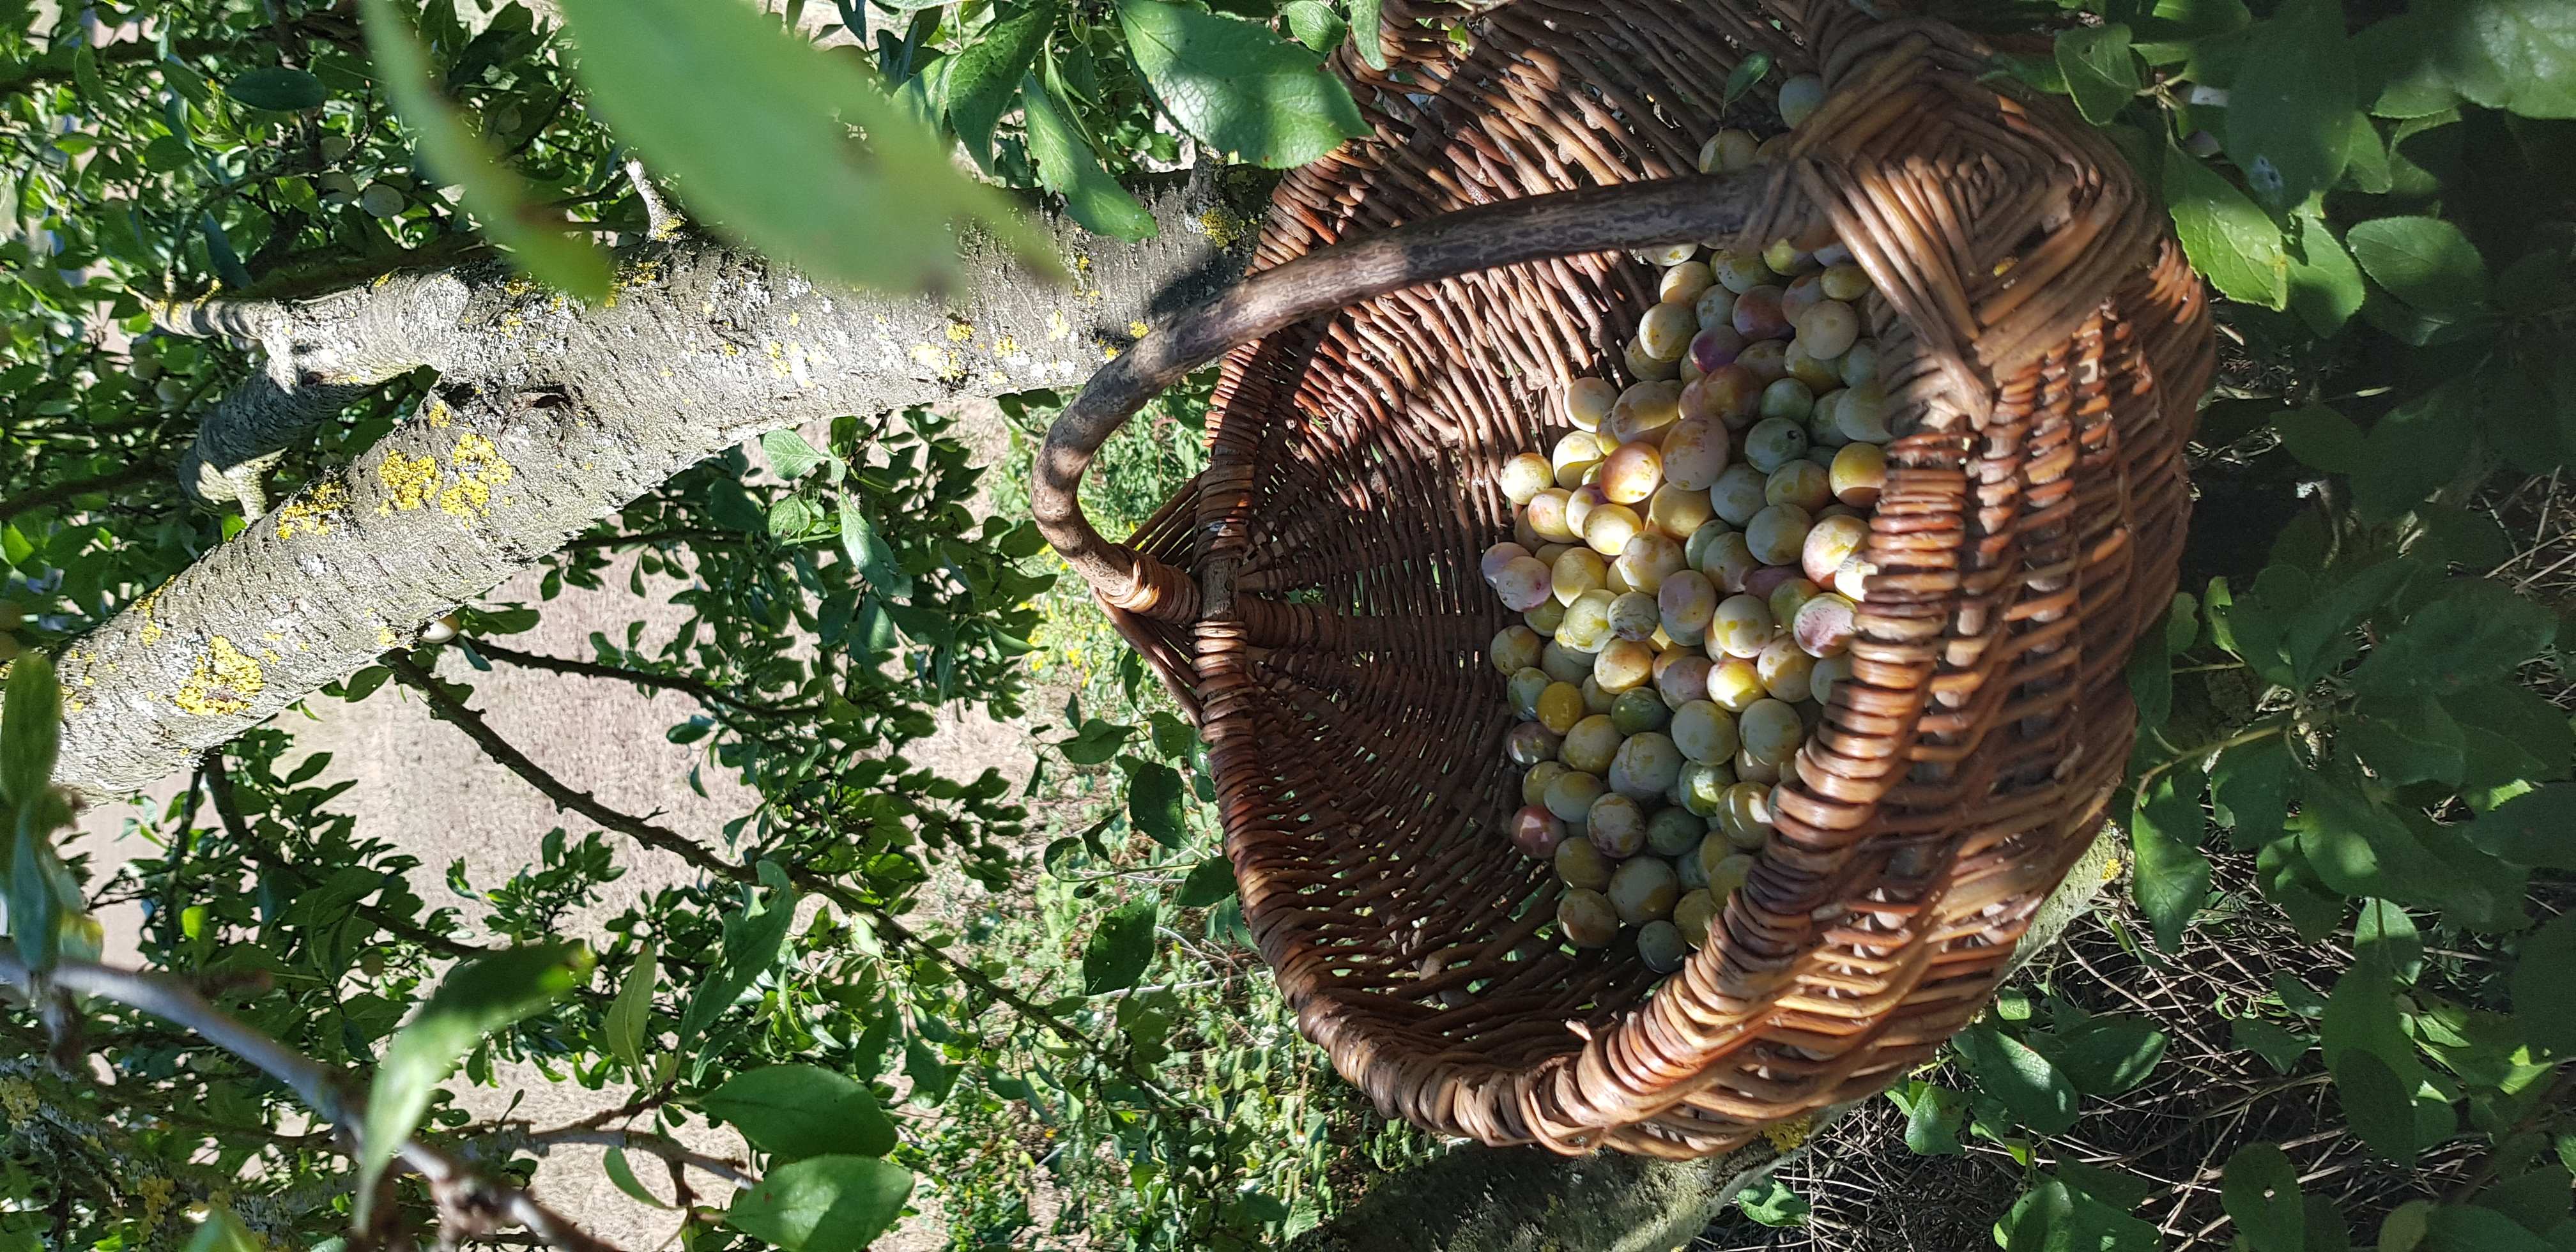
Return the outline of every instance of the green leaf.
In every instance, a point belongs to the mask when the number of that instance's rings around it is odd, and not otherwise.
[[[1167,766],[1147,762],[1139,764],[1129,784],[1128,813],[1134,827],[1166,848],[1178,848],[1186,842],[1187,834],[1184,822],[1184,786],[1177,772]]]
[[[2400,1020],[2387,967],[2364,959],[2339,978],[2319,1024],[2325,1060],[2337,1086],[2348,1123],[2368,1147],[2402,1164],[2411,1161],[2424,1143],[2417,1095],[2426,1073]]]
[[[752,1145],[785,1161],[839,1154],[881,1157],[892,1151],[898,1136],[870,1090],[847,1076],[809,1064],[777,1064],[737,1074],[698,1101],[708,1114],[735,1126]]]
[[[2049,1059],[2082,1094],[2107,1097],[2122,1094],[2138,1086],[2148,1078],[2166,1050],[2168,1037],[2145,1018],[2122,1014],[2098,1015],[2045,1039],[2034,1038],[2031,1045]]]
[[[2568,972],[2576,969],[2576,912],[2563,913],[2521,941],[2511,984],[2515,1020],[2533,1044],[2564,1058],[2576,1055],[2576,997],[2567,991]]]
[[[261,109],[285,112],[319,108],[327,97],[322,84],[312,73],[287,67],[263,67],[241,74],[225,87],[225,94],[242,104]]]
[[[363,1224],[369,1211],[377,1179],[424,1116],[436,1090],[461,1059],[491,1034],[542,1010],[588,977],[594,957],[579,943],[546,943],[519,947],[463,963],[450,970],[416,1016],[388,1044],[370,1086],[361,1137],[358,1213]]]
[[[2231,843],[2241,849],[2254,849],[2279,838],[2287,832],[2289,803],[2293,792],[2295,764],[2283,739],[2277,735],[2228,748],[2218,758],[2212,770],[2212,796],[2220,811],[2220,819],[2232,828]]]
[[[60,690],[51,658],[42,652],[27,652],[11,665],[0,705],[0,799],[15,807],[28,807],[48,785],[58,753],[61,722]]]
[[[2298,1185],[2298,1170],[2278,1145],[2256,1142],[2237,1150],[2224,1166],[2221,1189],[2222,1206],[2251,1252],[2304,1252],[2306,1241],[2304,1201]]]
[[[980,169],[992,171],[992,140],[995,127],[1021,89],[1059,16],[1055,0],[1037,0],[1010,12],[997,7],[997,21],[972,43],[948,59],[946,88],[950,125]]]
[[[1040,185],[1064,197],[1068,213],[1087,230],[1131,242],[1153,237],[1159,227],[1149,211],[1107,172],[1087,137],[1080,130],[1073,109],[1058,93],[1041,85],[1032,75],[1022,89],[1028,151],[1036,166]]]
[[[605,1152],[604,1171],[611,1184],[629,1197],[652,1208],[668,1210],[671,1206],[656,1197],[642,1184],[633,1171],[622,1147],[612,1146]]]
[[[2096,27],[2077,27],[2060,33],[2055,40],[2054,57],[2081,116],[2095,125],[2107,124],[2141,89],[2137,62],[2130,45],[2131,31],[2127,25],[2115,22]]]
[[[51,831],[69,823],[70,810],[55,794],[45,794],[17,811],[7,893],[9,932],[21,961],[32,970],[49,970],[59,959],[65,919],[78,911],[81,898],[76,883],[67,884],[68,875],[52,848]]]
[[[2002,1034],[1989,1024],[1977,1023],[1954,1037],[1954,1045],[1983,1092],[1996,1098],[2019,1122],[2040,1135],[2058,1134],[2072,1126],[2076,1118],[2078,1099],[2074,1086],[2046,1058],[2020,1042]]]
[[[638,954],[604,1018],[604,1027],[608,1051],[639,1073],[644,1069],[643,1052],[654,994],[659,981],[658,942],[648,942]]]
[[[2330,1064],[2345,1117],[2355,1135],[2375,1152],[2402,1165],[2411,1163],[2420,1151],[2413,1092],[2401,1082],[2395,1070],[2373,1053],[2352,1049]]]
[[[2186,764],[2167,771],[2136,804],[2131,830],[2132,852],[2135,863],[2132,879],[2133,897],[2152,923],[2159,949],[2169,952],[2179,950],[2182,931],[2207,897],[2212,878],[2212,864],[2198,848],[2205,828],[2200,803],[2205,780],[2196,766]]]
[[[2493,516],[2454,505],[2425,503],[2413,510],[2420,536],[2417,540],[2425,554],[2445,563],[2464,566],[2474,572],[2495,568],[2511,560],[2516,549],[2512,540]]]
[[[2301,408],[2286,410],[2273,420],[2289,452],[2305,465],[2331,473],[2350,473],[2364,466],[2366,434],[2351,421],[2326,405],[2311,403]]]
[[[1322,68],[1317,58],[1256,24],[1159,0],[1116,0],[1120,23],[1136,65],[1162,107],[1185,131],[1223,155],[1275,169],[1303,165],[1326,155],[1344,142],[1370,133],[1345,85]]]
[[[793,481],[832,458],[812,446],[803,436],[793,429],[780,429],[765,433],[761,438],[761,446],[774,473],[783,481]]]
[[[1095,996],[1134,987],[1152,961],[1155,945],[1156,902],[1148,898],[1125,903],[1104,916],[1086,943],[1083,958],[1084,994]]]
[[[2472,375],[2454,378],[2397,406],[2375,422],[2352,478],[2356,505],[2367,520],[2389,520],[2409,511],[2459,473],[2472,443],[2488,379]]]
[[[682,1015],[676,1047],[686,1053],[704,1030],[733,1006],[760,976],[775,968],[796,908],[796,895],[791,891],[771,891],[741,910],[724,917],[721,955],[715,967],[702,979]]]
[[[2430,0],[2417,6],[2425,15],[2430,46],[2421,52],[2460,95],[2484,106],[2537,118],[2576,119],[2576,9],[2558,0]]]
[[[1332,7],[1321,0],[1291,0],[1279,8],[1280,15],[1287,23],[1293,38],[1319,56],[1329,55],[1342,41],[1346,32],[1345,23]]]
[[[2419,1247],[2428,1231],[2435,1205],[2431,1201],[2416,1199],[2401,1204],[2384,1219],[2376,1240],[2376,1252],[2410,1252]]]
[[[2051,1179],[2021,1198],[1998,1225],[1998,1240],[2004,1252],[2156,1252],[2163,1245],[2154,1227],[2058,1179]]]
[[[1374,70],[1383,71],[1389,68],[1383,45],[1382,17],[1382,0],[1349,0],[1351,38],[1364,63]]]
[[[487,234],[510,250],[517,263],[538,279],[589,301],[608,295],[613,277],[609,260],[595,245],[564,230],[560,213],[537,205],[525,184],[505,166],[491,147],[462,121],[434,83],[428,58],[406,18],[391,0],[362,0],[367,46],[387,94],[416,137],[422,158],[441,178],[464,186],[464,205]]]
[[[817,521],[816,510],[801,496],[787,495],[778,498],[770,505],[766,519],[766,531],[772,538],[784,542],[801,538]]]
[[[1175,901],[1177,907],[1190,908],[1205,907],[1233,897],[1238,889],[1231,862],[1224,855],[1201,860],[1189,873],[1178,892]]]
[[[2576,871],[2576,783],[2553,783],[2510,800],[2473,819],[2465,833],[2475,845],[2506,862],[2539,868]]]
[[[82,98],[93,103],[102,104],[109,102],[106,86],[98,70],[95,51],[86,39],[77,42],[73,55],[73,67],[75,85]]]
[[[2479,1206],[2454,1204],[2441,1206],[2430,1213],[2423,1242],[2419,1245],[2423,1252],[2562,1252],[2567,1244],[2542,1239],[2495,1210]]]
[[[1964,1150],[1958,1138],[1968,1103],[1964,1093],[1927,1083],[1917,1081],[1906,1084],[1902,1092],[1892,1089],[1889,1094],[1907,1114],[1905,1141],[1909,1150],[1923,1156],[1960,1155]]]
[[[1025,262],[1054,273],[1061,264],[998,190],[973,182],[949,164],[946,145],[892,102],[858,62],[788,33],[779,21],[738,0],[566,0],[560,7],[582,51],[578,69],[593,108],[657,170],[677,179],[691,205],[753,245],[797,265],[818,280],[924,291],[956,287],[962,270],[949,219],[964,217],[980,224]]]
[[[2289,618],[2282,635],[2283,652],[2299,685],[2311,684],[2341,664],[2357,646],[2351,635],[2369,614],[2391,601],[2417,571],[2414,564],[2393,558],[2357,571],[2330,587],[2324,588]]]
[[[2420,971],[2423,947],[2419,931],[2402,906],[2388,900],[2366,899],[2362,903],[2355,929],[2354,950],[2363,959],[2373,960],[2402,981],[2412,981]]]
[[[2340,0],[2289,0],[2252,31],[2262,53],[2248,58],[2231,84],[2224,145],[2259,200],[2281,207],[2295,206],[2338,181],[2348,158],[2350,134],[2343,119],[2354,111],[2356,89]]]
[[[1775,1175],[1766,1174],[1737,1193],[1736,1202],[1739,1210],[1752,1220],[1764,1226],[1782,1228],[1804,1225],[1812,1206]]]
[[[2289,259],[2282,230],[2260,207],[2220,174],[2175,147],[2167,147],[2161,184],[2179,239],[2193,265],[2226,297],[2278,310],[2287,307]]]
[[[2279,1074],[2290,1074],[2311,1045],[2311,1041],[2280,1026],[2258,1018],[2239,1018],[2231,1024],[2231,1046],[2256,1053]]]
[[[1089,720],[1070,738],[1057,745],[1069,763],[1086,766],[1104,763],[1115,755],[1134,730],[1131,726],[1109,723],[1096,718]]]
[[[227,1208],[215,1207],[210,1210],[186,1244],[184,1252],[264,1252],[266,1245],[246,1228]]]
[[[913,590],[912,578],[903,568],[865,510],[861,508],[855,493],[844,491],[837,496],[842,545],[849,558],[878,593],[900,600],[909,598]]]
[[[2465,741],[2461,729],[2434,699],[2420,693],[2390,697],[2370,696],[2354,704],[2354,719],[2345,726],[2345,743],[2385,786],[2398,787],[2431,780],[2457,786],[2463,775]]]
[[[1763,80],[1773,67],[1773,57],[1767,52],[1750,53],[1730,71],[1722,92],[1722,103],[1730,106]]]
[[[2445,76],[2426,56],[2433,16],[2418,9],[2371,24],[2353,36],[2351,46],[2362,97],[2373,116],[2406,119],[2440,113],[2457,105],[2460,99]]]
[[[2343,186],[2371,194],[2386,194],[2394,189],[2394,176],[2386,141],[2368,114],[2358,108],[2346,112],[2344,123],[2346,158]],[[2302,217],[2320,221],[2311,210],[2304,205],[2301,210]]]
[[[728,1225],[789,1252],[860,1252],[899,1218],[915,1181],[910,1171],[868,1156],[821,1156],[772,1170],[751,1188],[737,1192],[724,1217]]]
[[[2402,216],[2373,219],[2355,224],[2345,234],[2362,270],[2392,295],[2419,310],[2436,315],[2458,315],[2486,301],[2491,287],[2484,259],[2455,224],[2435,217]]]
[[[2353,676],[2355,687],[2364,691],[2393,692],[2406,691],[2445,695],[2502,679],[2549,645],[2555,634],[2555,615],[2500,584],[2480,578],[2450,582],[2444,595],[2412,613],[2402,628],[2380,643]]]

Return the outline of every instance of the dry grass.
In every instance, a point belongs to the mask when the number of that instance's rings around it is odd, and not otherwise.
[[[2358,1239],[2366,1241],[2386,1213],[2407,1199],[2448,1197],[2478,1165],[2477,1139],[2463,1137],[2429,1151],[2410,1169],[2379,1159],[2343,1129],[2343,1116],[2313,1048],[2284,1076],[2252,1052],[2231,1047],[2231,1019],[2263,1001],[2265,1015],[2284,1022],[2275,978],[2305,987],[2321,999],[2353,957],[2340,942],[2307,944],[2255,890],[2251,855],[2217,853],[2218,906],[2187,934],[2183,951],[2170,957],[2144,946],[2147,927],[2124,893],[2107,896],[2097,912],[2071,926],[2061,946],[2019,977],[2013,987],[2036,1001],[2050,992],[2091,1012],[2143,1014],[2169,1036],[2168,1050],[2148,1083],[2115,1100],[2088,1100],[2078,1125],[2039,1144],[2036,1162],[2043,1169],[2067,1162],[2129,1174],[2151,1193],[2131,1212],[2159,1229],[2169,1252],[2225,1249],[2233,1236],[2217,1194],[2221,1171],[2229,1156],[2247,1143],[2278,1142],[2298,1167],[2304,1192],[2334,1199]],[[1838,1124],[1780,1176],[1815,1207],[1804,1227],[1771,1231],[1730,1213],[1696,1245],[1703,1252],[1947,1252],[1993,1246],[1991,1228],[2026,1186],[2024,1170],[2001,1146],[1969,1136],[1964,1155],[1922,1158],[1904,1146],[1905,1118],[1891,1103],[1879,1099]],[[2482,953],[2429,949],[2422,985],[2461,998],[2491,970]],[[1924,1076],[1951,1087],[1969,1086],[1963,1074],[1947,1068]]]

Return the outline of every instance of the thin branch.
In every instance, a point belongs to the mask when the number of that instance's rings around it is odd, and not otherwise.
[[[684,543],[724,546],[740,543],[741,535],[708,529],[675,528],[651,532],[581,536],[567,541],[557,551],[572,552],[635,546],[656,546],[669,543]]]
[[[644,1152],[668,1161],[696,1168],[724,1179],[736,1189],[750,1189],[758,1179],[741,1168],[739,1162],[696,1152],[668,1136],[648,1131],[579,1127],[569,1127],[556,1130],[504,1137],[501,1141],[543,1155],[550,1147],[575,1144],[620,1148]]]
[[[34,489],[0,503],[0,521],[5,521],[23,513],[62,502],[82,495],[117,491],[127,487],[167,476],[168,468],[153,456],[130,462],[124,469],[86,479],[65,481]]]
[[[713,877],[736,884],[757,885],[759,876],[751,867],[726,861],[697,842],[664,827],[616,810],[555,777],[493,730],[483,718],[449,694],[437,679],[398,650],[380,658],[400,681],[420,694],[434,715],[461,730],[494,760],[529,783],[554,803],[647,846],[670,853]],[[1125,1058],[1102,1047],[1092,1036],[900,923],[892,914],[835,881],[792,866],[785,870],[790,883],[869,920],[879,934],[893,944],[939,962],[960,980],[1120,1070],[1165,1111],[1201,1120],[1203,1112],[1169,1095]]]
[[[726,692],[705,681],[684,676],[668,675],[587,661],[522,652],[478,636],[469,640],[474,650],[489,659],[525,668],[625,682],[687,694],[704,702],[724,705],[746,713],[776,717],[796,717],[820,712],[821,704],[784,705],[745,699]]]
[[[42,1000],[50,988],[108,999],[181,1026],[288,1086],[320,1117],[342,1128],[353,1145],[365,1113],[364,1099],[344,1089],[342,1076],[217,1008],[187,983],[170,975],[64,960],[40,976],[10,954],[0,953],[0,982],[21,988],[31,999]],[[497,1212],[555,1247],[573,1252],[619,1252],[615,1247],[588,1234],[517,1187],[483,1175],[444,1150],[408,1138],[397,1148],[397,1158],[428,1181],[443,1210]]]

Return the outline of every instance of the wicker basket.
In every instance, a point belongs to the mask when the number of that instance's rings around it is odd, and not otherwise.
[[[1491,1144],[1697,1157],[1894,1082],[1981,1009],[2031,916],[2096,833],[2134,734],[2123,663],[2171,594],[2188,505],[2182,450],[2213,361],[2202,289],[2118,154],[2058,103],[1983,80],[1987,49],[1939,23],[1871,17],[1841,0],[1518,0],[1486,5],[1385,0],[1387,71],[1339,61],[1378,133],[1290,176],[1277,192],[1253,279],[1151,334],[1098,375],[1050,435],[1033,489],[1041,524],[1202,726],[1248,924],[1306,1033],[1390,1115]],[[1687,239],[1756,245],[1830,225],[1876,284],[1866,309],[1897,415],[1887,488],[1873,520],[1855,666],[1789,775],[1773,840],[1703,951],[1659,990],[1628,944],[1580,955],[1540,940],[1554,885],[1502,835],[1519,790],[1501,743],[1513,720],[1482,648],[1508,620],[1475,574],[1481,549],[1510,533],[1494,470],[1509,455],[1550,445],[1570,378],[1610,375],[1653,282],[1627,250]],[[1211,467],[1123,546],[1102,540],[1081,516],[1074,492],[1095,448],[1159,388],[1230,350],[1209,421]],[[1719,87],[1749,51],[1824,77],[1831,94],[1779,161],[1739,176],[1693,174],[1696,144],[1723,123]]]

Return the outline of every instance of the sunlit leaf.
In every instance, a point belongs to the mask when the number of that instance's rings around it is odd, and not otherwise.
[[[561,7],[583,55],[578,67],[595,109],[660,172],[675,178],[687,203],[753,244],[834,283],[922,290],[953,287],[962,271],[951,219],[979,223],[1025,261],[1052,270],[1058,266],[1043,238],[1030,229],[1000,192],[973,182],[950,165],[944,148],[929,132],[901,114],[858,63],[796,38],[744,0],[564,0]]]
[[[1137,67],[1163,108],[1190,134],[1218,152],[1267,167],[1284,169],[1314,161],[1350,139],[1370,133],[1346,87],[1312,54],[1254,23],[1159,0],[1116,0],[1119,20]]]
[[[542,1010],[588,977],[594,957],[579,943],[550,943],[520,947],[464,963],[449,971],[415,1017],[389,1042],[370,1087],[361,1140],[358,1210],[363,1221],[375,1190],[374,1182],[419,1123],[437,1089],[459,1061],[489,1034]]]
[[[737,1192],[724,1216],[728,1225],[789,1252],[860,1252],[898,1219],[915,1181],[910,1171],[872,1156],[819,1156],[771,1170],[751,1188]]]
[[[417,136],[423,158],[441,177],[464,186],[464,204],[484,230],[506,247],[533,276],[587,300],[603,298],[611,287],[611,266],[597,247],[568,233],[561,221],[535,203],[526,186],[504,166],[484,139],[467,127],[434,85],[430,64],[405,15],[389,0],[363,0],[368,48],[399,113]]]

